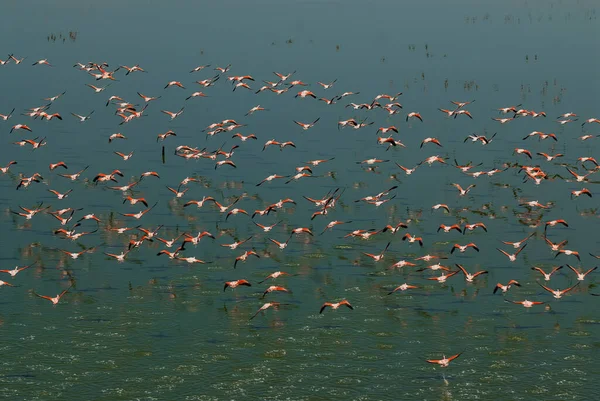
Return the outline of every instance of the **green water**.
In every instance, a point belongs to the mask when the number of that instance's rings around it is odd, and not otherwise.
[[[598,253],[597,172],[585,183],[572,182],[565,165],[583,174],[579,156],[598,157],[598,137],[581,142],[580,135],[600,135],[600,124],[580,124],[599,115],[598,40],[600,33],[595,2],[514,1],[485,4],[473,1],[408,3],[228,1],[217,4],[168,5],[164,2],[47,3],[32,1],[4,5],[0,49],[25,61],[0,66],[0,114],[17,108],[9,120],[0,122],[0,165],[17,160],[0,179],[0,269],[37,263],[13,278],[2,272],[0,278],[16,287],[0,286],[0,398],[10,400],[587,400],[596,399],[599,345],[598,271],[590,273],[580,285],[558,301],[538,285],[544,278],[530,267],[565,266],[546,284],[553,289],[571,287],[578,279],[566,265],[588,269],[596,266]],[[182,251],[210,263],[192,265],[155,254],[166,247],[158,241],[143,243],[120,264],[102,253],[120,253],[139,231],[116,234],[107,227],[137,227],[152,229],[162,225],[158,235],[165,239],[206,230],[215,235]],[[42,203],[52,209],[79,207],[70,226],[84,215],[93,212],[102,222],[84,221],[78,231],[98,231],[74,241],[52,234],[61,224],[46,212],[27,220],[10,212]],[[153,170],[161,176],[144,178],[132,194],[158,206],[138,220],[120,215],[145,209],[123,203],[123,194],[91,181],[95,175],[121,169],[118,186],[137,180],[142,172]],[[287,197],[297,202],[254,221],[276,227],[265,234],[243,213],[227,218],[211,203],[183,208],[185,201],[210,196],[224,204],[243,196],[235,206],[251,213]],[[426,254],[445,255],[444,266],[489,271],[468,284],[460,273],[443,284],[428,280],[439,272],[417,271],[432,264],[413,260]],[[98,95],[84,84],[107,85],[72,66],[90,61],[110,63],[108,69],[139,64],[147,73],[116,71],[114,82]],[[539,166],[552,178],[536,185],[515,168],[474,179],[453,167],[454,162],[482,164],[470,171],[487,171],[514,163]],[[143,106],[136,92],[162,98],[150,103],[144,116],[125,125],[106,102],[112,94]],[[173,154],[178,145],[229,150],[235,143],[234,168],[205,159],[187,161]],[[378,93],[400,93],[401,113],[389,116],[384,110],[353,110],[347,103],[370,103]],[[276,81],[275,70],[310,84],[278,96],[267,91],[255,95],[263,80]],[[255,186],[270,174],[292,175],[309,160],[335,158],[312,169],[314,177],[286,184],[284,179]],[[546,113],[548,117],[523,117],[502,125],[492,120],[500,107],[516,106]],[[581,253],[581,260],[550,251],[544,240],[544,222],[564,218],[570,227],[548,227],[547,237]],[[41,121],[20,114],[65,91],[51,106],[64,120]],[[309,219],[317,209],[302,196],[319,199],[339,188],[340,199],[327,215]],[[375,230],[410,219],[407,229],[377,234],[368,240],[343,238],[354,229]],[[376,129],[393,125],[406,148],[377,145]],[[346,91],[361,92],[328,106],[324,102],[293,97],[304,88],[329,99]],[[229,118],[247,126],[207,138],[204,127]],[[488,231],[437,233],[438,225],[484,222]],[[517,241],[535,233],[513,264],[495,248],[516,251],[500,241]],[[438,108],[451,109],[451,101],[472,101],[466,108],[474,117],[447,118]],[[395,187],[395,198],[379,207],[355,200]],[[448,165],[423,165],[407,176],[393,162],[412,168],[433,154],[447,158]],[[166,186],[176,188],[184,177],[197,177],[183,198],[176,200]],[[193,82],[215,76],[214,67],[232,66],[212,87],[202,88]],[[375,123],[364,129],[337,129],[337,121],[353,118]],[[257,80],[233,92],[227,76],[248,74]],[[285,241],[296,227],[310,227],[315,235],[294,235],[284,251],[268,240]],[[44,136],[48,145],[34,151],[12,142]],[[43,182],[16,190],[19,174],[30,176],[39,171]],[[445,370],[424,361],[461,352]],[[319,311],[323,303],[348,299],[353,308]],[[506,295],[492,294],[496,282],[520,281]],[[553,203],[550,209],[530,211],[519,203],[534,200]],[[449,252],[454,243],[475,242],[481,251]],[[496,137],[487,145],[462,141],[471,133]],[[558,140],[521,139],[534,130],[556,134]],[[223,290],[224,281],[247,279],[253,286]],[[578,121],[560,126],[555,118],[566,112],[578,113]],[[268,139],[294,142],[297,148],[262,147]],[[386,159],[373,172],[356,162],[372,158]],[[54,296],[72,285],[56,306],[32,293]],[[234,268],[235,258],[251,248],[259,254]],[[94,247],[96,251],[72,260],[57,249],[73,252]],[[547,303],[528,309],[504,301],[538,300]],[[423,237],[424,247],[401,240],[406,232]],[[249,320],[265,302],[281,302],[279,310],[269,309]],[[261,295],[269,285],[282,285],[292,292]],[[477,185],[463,198],[451,183]],[[389,244],[384,260],[376,263],[362,253],[380,253]],[[388,295],[392,289],[405,282],[420,288]],[[291,276],[258,283],[275,271],[287,271]],[[172,121],[159,110],[177,111],[185,105],[184,114]],[[328,221],[352,221],[320,235]],[[594,195],[571,199],[571,191],[585,187]],[[74,173],[89,165],[78,182],[57,175]],[[400,259],[418,263],[418,267],[389,268]],[[230,137],[236,132],[259,137],[246,143]],[[236,250],[219,246],[253,236]],[[419,147],[424,137],[437,137],[444,147],[429,144]],[[170,129],[178,135],[157,143],[156,136]],[[534,160],[513,153],[515,147],[531,150]],[[64,160],[69,168],[49,171],[48,164]],[[27,124],[34,132],[8,131],[17,123]],[[420,111],[424,121],[404,120],[410,111]],[[565,154],[549,163],[535,153]],[[47,190],[74,191],[60,201]],[[292,121],[310,122],[321,119],[305,132]],[[88,122],[81,123],[69,113],[85,115],[95,110]],[[430,209],[437,203],[448,203],[451,213]],[[171,80],[180,80],[186,89],[163,87]],[[128,138],[108,143],[109,135],[119,132]],[[256,104],[269,110],[244,116]],[[112,152],[135,153],[125,162]],[[46,57],[54,67],[30,64]],[[194,74],[188,72],[202,63],[212,66]],[[184,99],[200,89],[207,97]],[[336,80],[326,91],[316,83]]]

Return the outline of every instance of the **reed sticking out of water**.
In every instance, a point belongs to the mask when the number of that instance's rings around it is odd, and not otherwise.
[[[69,31],[67,35],[65,35],[61,32],[58,33],[58,35],[55,33],[50,33],[47,37],[47,41],[50,42],[62,41],[64,44],[68,38],[71,42],[75,42],[77,40],[77,36],[78,32],[76,31]]]

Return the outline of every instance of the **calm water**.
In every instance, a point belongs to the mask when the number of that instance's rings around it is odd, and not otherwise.
[[[483,5],[476,1],[426,2],[422,4],[296,1],[227,2],[170,7],[164,2],[105,2],[92,5],[62,0],[51,7],[40,1],[5,4],[0,39],[1,51],[26,60],[0,66],[0,114],[17,108],[10,120],[1,122],[0,165],[17,161],[0,179],[1,269],[38,263],[14,277],[0,276],[16,287],[0,286],[1,398],[12,400],[472,400],[591,400],[598,394],[600,316],[597,307],[597,271],[559,301],[535,283],[543,278],[530,267],[550,268],[568,263],[588,270],[597,264],[598,247],[597,176],[584,183],[572,182],[563,163],[583,171],[577,157],[598,156],[598,138],[580,141],[582,134],[600,134],[600,124],[580,124],[587,118],[598,117],[600,27],[594,2],[513,1]],[[210,263],[192,265],[155,255],[165,246],[157,241],[133,250],[121,264],[102,253],[119,253],[138,232],[117,235],[107,227],[158,227],[162,239],[205,230],[215,234],[181,253]],[[74,242],[52,234],[61,224],[45,212],[27,220],[10,212],[42,203],[54,210],[65,207],[84,208],[74,214],[74,221],[91,212],[101,219],[98,231]],[[143,208],[122,203],[122,194],[91,182],[94,175],[117,169],[124,173],[117,186],[136,180],[143,171],[155,170],[161,175],[144,179],[133,192],[158,205],[140,220],[120,216]],[[223,204],[243,195],[237,206],[251,212],[288,197],[297,202],[254,221],[277,226],[267,234],[243,214],[226,218],[211,204],[182,208],[185,201],[211,196]],[[263,80],[275,81],[273,71],[292,73],[320,97],[360,91],[329,106],[319,100],[294,98],[300,87],[279,96],[267,91],[255,95]],[[417,262],[418,267],[388,268],[400,259],[411,261],[425,254],[446,255],[443,265],[490,272],[467,284],[460,273],[443,284],[428,280],[438,273],[418,270],[434,263]],[[118,66],[140,64],[148,73],[115,73],[116,80],[99,95],[84,84],[108,85],[71,66],[89,61],[109,63],[111,72]],[[483,164],[470,171],[486,171],[515,163],[540,166],[552,179],[536,185],[515,168],[475,179],[452,167],[453,162]],[[106,102],[111,94],[140,105],[137,92],[162,98],[149,104],[145,116],[125,125]],[[206,159],[188,161],[174,155],[176,145],[229,150],[236,143],[235,169]],[[350,102],[369,103],[380,93],[400,93],[401,114],[345,108]],[[282,180],[254,186],[269,174],[289,175],[309,160],[336,158],[313,168],[314,177],[287,184]],[[503,125],[491,120],[500,108],[519,104],[528,110],[545,111],[547,118],[520,118]],[[570,226],[548,228],[548,238],[582,254],[580,260],[551,252],[544,240],[544,221],[563,218]],[[49,110],[60,113],[65,120],[40,121],[19,114],[65,91]],[[409,219],[409,228],[363,240],[343,237],[354,229],[377,229]],[[326,216],[310,217],[317,209],[302,197],[321,198],[340,187],[341,198]],[[395,125],[405,149],[376,144],[376,127]],[[504,298],[547,302],[531,309],[505,302],[500,294],[492,295],[494,285],[519,280]],[[226,118],[247,126],[207,139],[204,127]],[[488,227],[465,234],[436,232],[439,225],[481,221]],[[535,233],[513,264],[495,249],[514,250],[500,241],[517,241]],[[446,118],[437,108],[452,108],[450,101],[476,101],[466,107],[474,117]],[[355,200],[396,186],[395,198],[379,207]],[[422,165],[411,175],[404,174],[393,162],[412,167],[433,154],[445,157],[450,165]],[[564,289],[578,282],[566,265],[547,286]],[[282,252],[268,238],[285,241],[295,227],[310,227],[316,236],[296,235]],[[214,86],[202,89],[193,82],[215,76],[214,66],[233,66]],[[337,121],[353,118],[375,122],[369,128],[337,130]],[[232,88],[226,76],[252,74],[251,91]],[[185,176],[199,178],[179,200],[165,186],[175,187]],[[18,176],[40,172],[44,181],[16,191]],[[48,145],[35,151],[12,142],[44,136]],[[462,141],[471,133],[497,135],[488,146]],[[476,242],[481,252],[448,253],[454,243]],[[56,306],[32,294],[54,295],[69,287],[70,279],[75,284]],[[349,300],[355,308],[318,312],[323,303]],[[424,362],[463,352],[446,370]],[[268,139],[295,142],[296,148],[261,150]],[[553,208],[527,211],[519,201],[553,202]],[[535,130],[556,134],[558,141],[521,138]],[[355,162],[371,158],[391,160],[370,171]],[[253,286],[222,290],[225,280],[248,279]],[[577,112],[579,121],[559,126],[555,117],[568,112]],[[261,256],[233,266],[235,257],[252,248]],[[96,251],[73,260],[56,249],[73,252],[94,246]],[[405,232],[423,237],[424,248],[401,240]],[[268,285],[283,285],[293,292],[261,295]],[[586,187],[595,195],[571,200],[569,192]],[[380,253],[390,241],[389,250],[378,264],[361,252]],[[353,221],[318,236],[330,220]],[[79,181],[71,182],[58,173],[74,173],[89,165]],[[463,198],[451,183],[477,185]],[[221,245],[251,236],[251,240],[233,251]],[[248,320],[266,301],[283,303]],[[159,110],[178,110],[185,105],[184,114],[172,121]],[[564,153],[565,157],[548,163],[536,153]],[[243,143],[230,137],[235,131],[259,137]],[[420,288],[386,295],[405,281]],[[279,269],[294,275],[258,283]],[[535,159],[511,154],[516,147],[530,149]],[[69,169],[48,171],[48,164],[65,160]],[[444,146],[419,145],[425,137],[437,137]],[[178,135],[158,144],[155,136],[169,130]],[[34,132],[8,132],[17,123],[27,124]],[[74,191],[61,201],[47,190]],[[86,115],[94,110],[90,120],[80,124],[70,113]],[[292,121],[309,122],[321,119],[305,132]],[[452,213],[430,210],[436,203],[447,203]],[[410,111],[420,111],[424,121],[404,119]],[[180,80],[187,89],[163,87],[171,80]],[[118,131],[128,138],[107,143],[108,136]],[[94,221],[84,221],[79,231],[94,231]],[[199,89],[210,97],[183,100]],[[46,57],[55,67],[30,65]],[[244,116],[256,104],[269,110]],[[112,152],[136,153],[126,162]],[[192,74],[188,71],[203,63],[212,67]],[[315,83],[336,80],[328,91]]]

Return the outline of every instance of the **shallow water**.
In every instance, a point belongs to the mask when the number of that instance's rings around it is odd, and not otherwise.
[[[0,380],[3,398],[14,400],[180,400],[378,400],[401,399],[446,400],[590,400],[597,391],[599,333],[597,271],[558,301],[535,282],[543,278],[530,268],[570,264],[591,269],[598,262],[588,254],[599,254],[596,174],[585,185],[557,178],[535,185],[514,167],[491,177],[470,178],[451,165],[471,161],[485,171],[511,163],[540,165],[549,175],[569,176],[562,162],[582,169],[577,157],[598,155],[598,138],[580,142],[580,135],[600,133],[600,124],[581,125],[585,118],[598,117],[598,49],[600,34],[594,2],[513,1],[486,5],[471,1],[418,4],[296,1],[284,5],[271,1],[186,5],[175,9],[162,2],[105,2],[92,6],[64,0],[52,6],[32,1],[6,5],[0,48],[27,60],[0,66],[0,114],[16,108],[13,118],[1,122],[0,166],[17,159],[7,174],[0,175],[0,269],[38,263],[14,277],[0,276],[17,287],[0,286]],[[107,231],[106,226],[138,226],[149,228],[163,225],[159,236],[170,239],[184,232],[211,231],[217,239],[203,238],[198,247],[188,245],[183,253],[211,263],[190,266],[155,254],[165,247],[156,241],[131,252],[123,264],[107,258],[102,252],[120,253],[131,236]],[[54,210],[61,207],[85,208],[73,216],[94,213],[102,220],[98,232],[74,242],[52,234],[60,223],[46,213],[27,221],[9,212],[43,202]],[[319,96],[332,97],[346,91],[361,92],[328,106],[318,100],[293,98],[298,86],[280,96],[231,88],[226,75],[254,75],[253,89],[276,77],[272,72],[292,73]],[[117,186],[137,179],[142,171],[156,170],[161,178],[145,178],[134,192],[157,206],[139,221],[119,215],[143,209],[122,203],[122,194],[84,180],[115,169],[124,173]],[[183,208],[184,201],[211,196],[224,203],[245,194],[236,206],[251,212],[288,197],[297,203],[255,221],[265,224],[281,223],[266,235],[244,214],[226,218],[212,205]],[[427,254],[448,255],[443,265],[490,272],[467,284],[460,274],[441,284],[426,279],[435,274],[412,267],[389,269],[393,263]],[[72,67],[73,63],[107,61],[111,66],[140,64],[148,73],[115,74],[118,80],[98,95],[84,84],[107,85]],[[137,91],[162,98],[150,104],[144,117],[123,125],[105,101],[113,94],[138,104]],[[238,168],[218,167],[211,160],[187,161],[174,155],[174,148],[183,144],[211,150],[240,145],[232,159]],[[403,111],[391,117],[381,110],[354,111],[345,104],[369,102],[379,93],[399,93]],[[226,133],[208,139],[202,129],[227,117],[248,125],[238,131],[260,139],[241,143]],[[291,174],[308,160],[336,158],[313,169],[315,176],[285,185],[283,180],[254,186],[269,174]],[[547,112],[547,118],[521,118],[503,125],[491,120],[498,108],[520,104],[526,109]],[[49,109],[64,116],[64,121],[39,121],[18,114],[65,90]],[[543,222],[562,217],[570,226],[548,228],[548,238],[581,253],[581,261],[551,252],[545,242]],[[335,209],[310,221],[315,208],[302,197],[321,198],[338,187],[342,195]],[[392,235],[387,231],[367,240],[344,238],[352,229],[378,229],[409,219],[409,228]],[[376,144],[376,127],[396,125],[405,148],[392,149]],[[495,283],[519,280],[504,298],[547,302],[528,310],[492,294]],[[484,221],[488,231],[437,233],[438,225]],[[450,108],[450,101],[476,101],[466,107],[475,117],[446,118],[437,108]],[[514,250],[500,242],[520,240],[535,232],[514,264],[495,249]],[[354,201],[396,186],[395,198],[379,207]],[[451,164],[420,167],[407,177],[393,162],[410,167],[437,153]],[[574,273],[565,266],[547,285],[561,289],[577,283]],[[194,81],[214,76],[214,66],[233,66],[212,88],[200,89]],[[337,130],[337,121],[354,117],[376,123],[362,130]],[[168,191],[188,175],[201,177],[180,200]],[[316,236],[296,235],[282,252],[268,238],[284,241],[294,227],[310,227]],[[553,208],[525,215],[520,199],[553,202]],[[47,145],[36,151],[11,144],[16,140],[46,136]],[[28,175],[40,171],[44,181],[16,191],[19,172]],[[75,284],[56,307],[31,292],[53,295],[69,287],[69,275]],[[348,299],[355,309],[318,311],[323,303]],[[424,360],[464,352],[444,370]],[[473,132],[496,136],[488,146],[462,141]],[[454,243],[476,242],[481,252],[448,253]],[[391,159],[371,173],[355,162],[371,158]],[[294,141],[296,148],[262,150],[265,140]],[[233,267],[235,256],[253,248],[262,256]],[[90,247],[97,250],[74,261],[55,249],[74,251]],[[556,133],[558,140],[521,139],[534,130]],[[254,285],[223,291],[224,281],[246,278]],[[400,240],[405,231],[423,237],[424,248]],[[570,200],[570,191],[588,187],[595,197]],[[70,182],[57,173],[73,173],[89,165],[81,181]],[[249,319],[265,301],[280,301],[282,305]],[[555,117],[573,111],[580,121],[560,126]],[[233,251],[219,245],[252,236],[252,240]],[[361,252],[380,253],[391,242],[383,261],[375,263]],[[564,158],[548,163],[534,153],[565,153]],[[477,184],[464,198],[450,184]],[[329,220],[353,221],[319,235]],[[177,110],[185,104],[184,114],[172,121],[159,110]],[[47,189],[72,190],[68,198],[59,202]],[[273,283],[293,291],[260,296]],[[28,123],[34,133],[8,132],[16,123]],[[444,147],[418,146],[428,136],[439,138]],[[295,275],[257,283],[279,269]],[[404,281],[420,288],[386,295]],[[178,135],[158,144],[155,136],[171,129]],[[48,171],[48,164],[64,159],[69,169]],[[511,153],[517,146],[531,150],[534,160]],[[319,122],[306,132],[291,121],[313,122],[319,116]],[[95,110],[90,120],[80,124],[70,113],[85,114]],[[409,111],[420,111],[425,122],[404,119]],[[129,139],[107,143],[108,135],[120,131]],[[187,89],[163,88],[170,80],[181,80]],[[447,203],[453,213],[430,210],[435,203]],[[523,216],[543,223],[533,228],[518,222]],[[204,90],[209,97],[183,100],[195,90]],[[133,151],[135,156],[125,162],[112,153]],[[334,87],[325,91],[315,83],[336,80]],[[243,116],[257,104],[270,110]],[[191,68],[208,63],[212,67],[190,75]],[[30,65],[46,57],[55,67]],[[96,224],[86,220],[80,230],[94,231]]]

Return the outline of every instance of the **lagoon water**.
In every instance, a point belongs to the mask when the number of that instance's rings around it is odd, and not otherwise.
[[[17,108],[10,120],[0,122],[0,165],[16,160],[9,173],[0,175],[0,269],[37,263],[14,277],[0,276],[16,287],[0,286],[0,399],[19,400],[593,400],[598,393],[600,317],[596,270],[578,287],[557,301],[537,284],[543,278],[530,267],[566,266],[547,285],[562,289],[578,283],[568,264],[586,269],[596,266],[599,248],[596,174],[584,184],[572,182],[564,163],[583,172],[578,156],[598,157],[599,138],[580,141],[581,134],[600,135],[600,124],[580,124],[587,118],[600,117],[599,37],[596,3],[592,1],[425,2],[291,1],[226,1],[216,3],[139,1],[86,4],[64,0],[51,5],[37,0],[4,4],[0,52],[26,58],[23,63],[0,66],[0,114]],[[123,250],[131,236],[112,233],[107,227],[139,226],[160,229],[163,238],[206,230],[216,235],[182,252],[210,263],[191,265],[156,255],[164,246],[156,240],[132,251],[123,264],[105,256]],[[84,208],[73,217],[94,212],[102,221],[97,232],[74,242],[52,234],[61,224],[48,213],[27,220],[10,212],[42,203],[54,210],[63,207]],[[161,179],[145,178],[134,193],[158,205],[139,221],[119,215],[144,209],[122,203],[122,193],[92,182],[93,176],[117,169],[124,173],[117,186],[136,180],[143,171],[156,170]],[[246,215],[225,217],[212,205],[183,208],[185,201],[211,195],[223,204],[244,195],[236,206],[251,212],[288,197],[297,203],[255,220],[263,224],[281,223],[265,234]],[[467,284],[461,273],[442,284],[426,279],[437,274],[412,267],[390,269],[391,264],[428,254],[447,255],[443,265],[490,272]],[[299,86],[279,96],[269,92],[254,94],[264,80],[275,81],[273,71],[291,73],[320,97],[360,91],[329,106],[318,100],[294,98]],[[541,166],[552,178],[536,185],[514,167],[490,177],[473,178],[452,167],[455,159],[462,164],[471,161],[485,171],[515,163]],[[188,161],[174,155],[176,145],[228,150],[236,143],[235,169],[204,159]],[[105,106],[111,94],[140,105],[136,92],[162,98],[150,103],[144,117],[120,126],[114,105]],[[140,64],[148,73],[115,72],[116,81],[97,81],[72,65],[90,61],[116,66]],[[370,103],[378,93],[400,93],[401,114],[345,108],[350,102]],[[270,174],[292,174],[309,159],[335,159],[313,168],[315,178],[254,185]],[[209,138],[202,130],[211,123],[230,118],[247,125],[238,131],[260,139],[242,143],[227,132]],[[562,217],[570,226],[548,228],[547,237],[581,253],[581,260],[551,252],[544,240],[544,222]],[[341,197],[333,210],[310,221],[315,208],[302,197],[320,198],[340,187]],[[344,238],[352,229],[378,229],[409,219],[409,227],[394,235],[386,231],[368,240]],[[548,117],[525,117],[499,125],[497,108],[518,105],[529,110],[544,111]],[[49,108],[64,120],[41,121],[20,114],[65,91]],[[396,125],[405,148],[377,145],[377,127]],[[436,233],[440,224],[485,222],[488,231]],[[518,241],[535,233],[513,264],[495,248],[513,250],[500,241]],[[452,101],[470,101],[472,117],[447,118],[438,108],[451,109]],[[396,186],[395,198],[379,207],[355,200]],[[310,227],[316,235],[293,236],[287,249],[280,251],[268,239],[286,240],[294,227]],[[410,168],[433,154],[446,158],[449,165],[423,165],[407,176],[393,162]],[[194,81],[215,76],[214,66],[232,66],[214,86],[202,90]],[[200,178],[180,200],[165,187],[175,187],[187,176]],[[251,90],[233,89],[225,76],[252,74]],[[375,124],[361,130],[337,129],[337,122],[352,117]],[[44,181],[16,190],[19,173],[29,176],[38,171]],[[44,136],[48,145],[34,151],[12,142]],[[348,299],[355,308],[318,312],[323,303]],[[54,295],[69,287],[70,276],[75,284],[56,306],[32,294]],[[453,243],[475,242],[481,251],[449,254]],[[444,370],[424,361],[464,352]],[[514,278],[520,282],[505,295],[491,294],[495,285]],[[487,145],[462,141],[472,132],[496,137]],[[251,248],[262,256],[233,267],[235,257]],[[556,133],[558,140],[521,139],[534,130]],[[519,201],[552,202],[552,209],[528,211]],[[271,138],[294,142],[297,148],[261,148]],[[223,282],[243,278],[254,285],[223,291]],[[282,306],[249,319],[265,301],[280,301]],[[95,252],[72,260],[56,249],[73,252],[95,246]],[[356,162],[371,158],[390,160],[371,171]],[[576,122],[559,126],[555,118],[570,111],[579,114]],[[502,299],[547,302],[529,310]],[[293,292],[261,295],[270,284],[283,285]],[[251,241],[234,251],[220,245],[251,236]],[[405,232],[423,237],[424,247],[401,240]],[[595,196],[571,199],[570,192],[586,186]],[[390,241],[389,250],[378,264],[361,252],[380,253]],[[89,165],[79,181],[71,182],[57,174],[74,173]],[[563,158],[547,163],[536,152],[565,153]],[[451,183],[477,185],[463,198]],[[294,275],[257,284],[279,269]],[[330,220],[353,221],[319,235]],[[69,170],[48,171],[49,163],[65,160]],[[159,110],[177,111],[185,105],[184,114],[172,121]],[[387,295],[405,281],[420,288]],[[444,146],[419,145],[425,137],[437,137]],[[74,191],[60,202],[47,190]],[[34,132],[8,131],[16,123],[28,124]],[[178,135],[159,143],[155,137],[169,129]],[[107,143],[108,135],[121,131],[128,139]],[[292,121],[307,122],[321,119],[305,132]],[[512,154],[514,148],[528,148],[535,158]],[[424,121],[404,119],[409,111],[420,111]],[[430,210],[437,203],[447,203],[452,213]],[[84,84],[104,85],[111,84],[99,95]],[[89,121],[81,123],[69,113],[85,115],[94,111]],[[181,81],[186,89],[163,87],[171,80]],[[269,110],[246,116],[247,111],[258,104]],[[94,221],[84,221],[80,231],[95,230]],[[112,152],[135,152],[126,162]],[[188,71],[202,63],[212,66],[195,74]],[[338,79],[328,91],[315,84]],[[198,89],[209,97],[184,99]],[[54,67],[31,64],[46,57]]]

